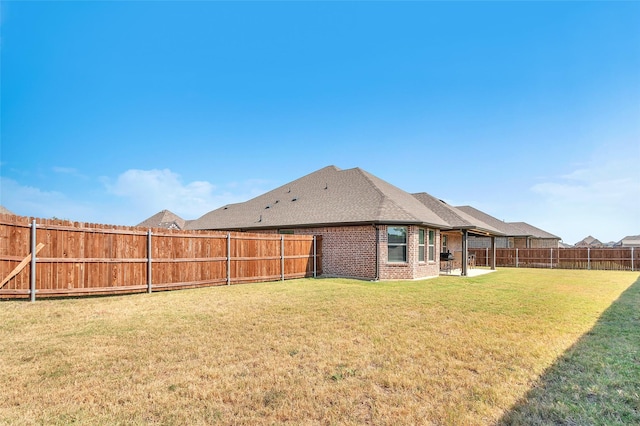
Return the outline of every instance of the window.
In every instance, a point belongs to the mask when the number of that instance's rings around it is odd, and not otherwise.
[[[428,233],[428,260],[432,262],[435,261],[435,231],[433,230],[429,230]]]
[[[387,227],[388,237],[388,262],[406,262],[407,258],[406,256],[407,248],[407,227]]]
[[[418,243],[419,253],[418,258],[419,262],[425,262],[425,230],[423,229],[419,229],[419,245]]]
[[[448,239],[447,235],[441,235],[442,245],[441,253],[447,253],[448,251]]]

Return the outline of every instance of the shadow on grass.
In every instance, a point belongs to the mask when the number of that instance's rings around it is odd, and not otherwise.
[[[524,398],[520,401],[499,421],[499,425],[640,425],[640,278],[606,310],[592,329],[584,335],[549,368]]]

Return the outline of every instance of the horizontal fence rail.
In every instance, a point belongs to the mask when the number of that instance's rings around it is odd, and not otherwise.
[[[322,241],[320,236],[239,233],[208,231],[177,231],[78,223],[57,220],[37,219],[0,214],[0,298],[31,298],[53,296],[74,296],[147,292],[241,283],[272,281],[317,276],[322,272]]]
[[[616,247],[614,248],[541,248],[529,249],[507,248],[496,249],[496,267],[544,268],[573,269],[613,270],[634,271],[640,270],[640,247]],[[492,254],[491,249],[479,248],[477,249],[469,249],[469,253],[475,255],[476,266],[491,266]]]

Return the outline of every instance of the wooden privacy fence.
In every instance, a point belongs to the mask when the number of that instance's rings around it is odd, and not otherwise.
[[[640,270],[640,248],[627,247],[623,248],[541,248],[529,249],[507,248],[496,249],[496,267],[546,268],[573,269],[616,270],[622,270],[635,271]],[[490,266],[492,253],[491,249],[481,248],[477,249],[469,249],[469,253],[475,255],[476,266]]]
[[[139,228],[75,223],[57,220],[37,219],[0,214],[0,298],[28,298],[35,300],[36,296],[70,296],[146,292],[251,282],[272,281],[321,275],[321,236],[233,233],[209,231],[173,231],[162,229],[144,230]]]

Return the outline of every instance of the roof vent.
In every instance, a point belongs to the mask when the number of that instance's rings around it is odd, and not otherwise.
[[[327,190],[328,188],[328,183],[325,183],[325,188],[323,189]]]
[[[294,202],[298,200],[298,199],[299,198],[295,197],[290,201]]]
[[[272,206],[270,205],[268,205],[264,208],[267,209],[268,209]]]

